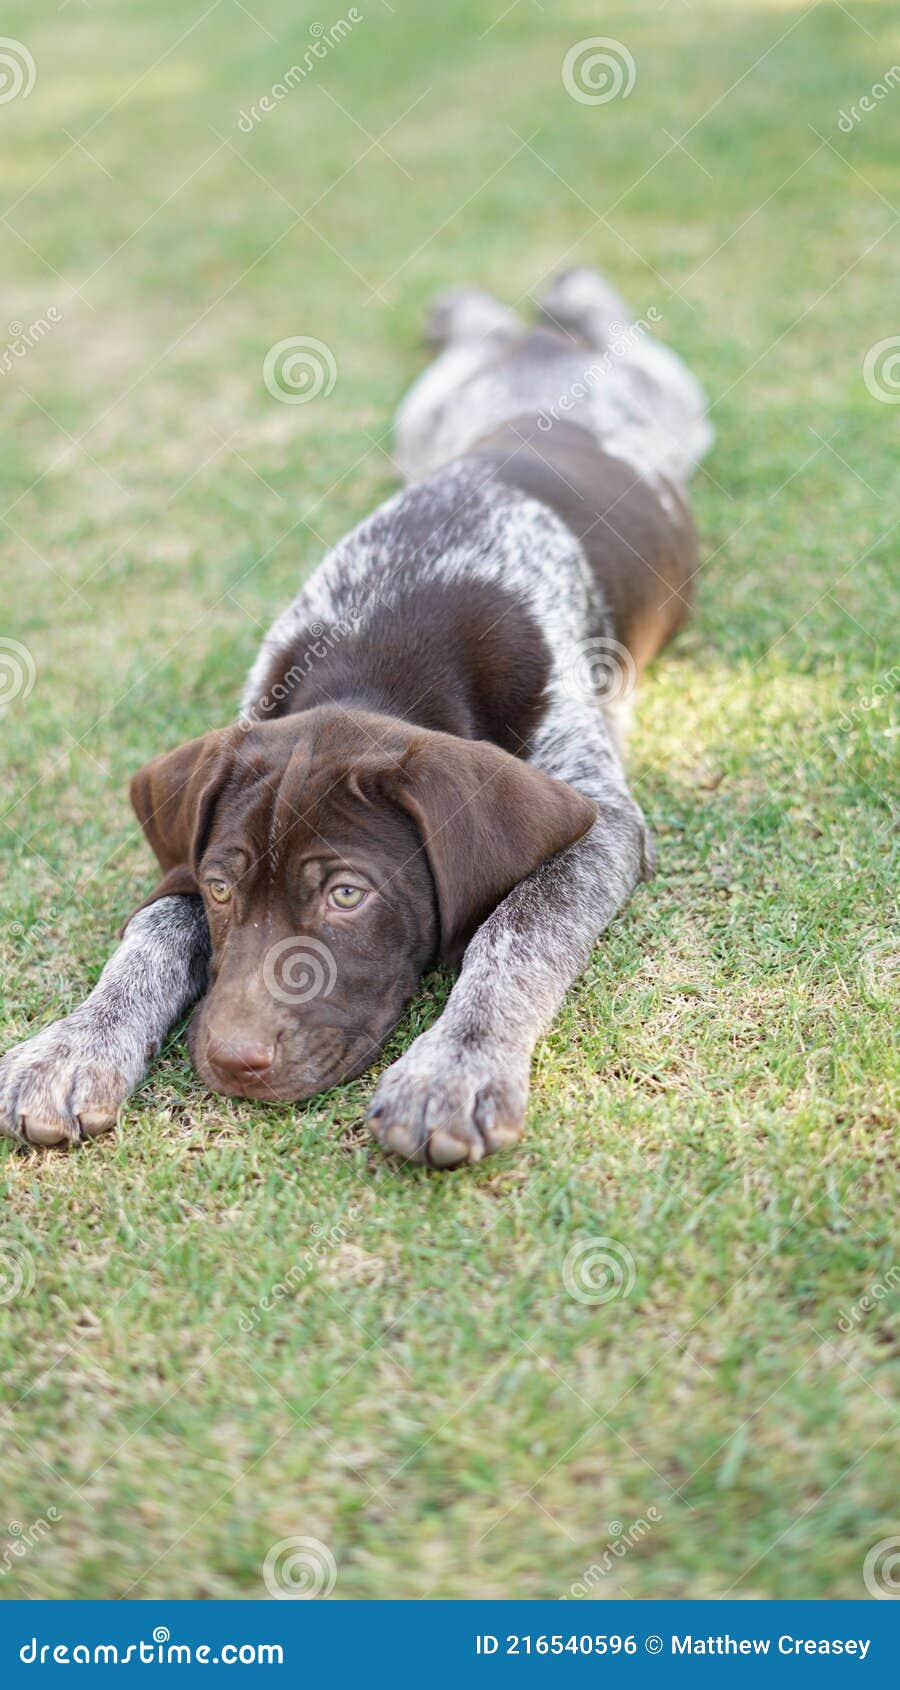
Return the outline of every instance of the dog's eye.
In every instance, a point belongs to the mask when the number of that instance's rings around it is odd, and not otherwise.
[[[353,910],[359,907],[368,895],[365,889],[349,884],[335,886],[328,895],[328,902],[334,907],[341,910]]]
[[[224,903],[231,897],[231,887],[227,882],[221,879],[212,879],[207,882],[207,888],[212,899],[218,903]]]

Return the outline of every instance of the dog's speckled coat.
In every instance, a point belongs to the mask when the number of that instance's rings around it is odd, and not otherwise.
[[[471,938],[444,1015],[380,1078],[369,1114],[380,1142],[403,1157],[445,1167],[509,1145],[522,1130],[532,1049],[603,930],[652,864],[650,836],[626,785],[619,734],[622,683],[596,698],[584,683],[600,650],[599,678],[635,676],[677,625],[689,600],[696,555],[684,484],[711,441],[701,391],[673,353],[628,326],[628,312],[606,282],[588,270],[558,278],[541,304],[546,327],[532,331],[489,296],[470,291],[442,296],[431,313],[431,338],[442,350],[402,404],[397,420],[397,458],[410,483],[341,542],[268,632],[241,701],[248,724],[316,704],[315,681],[298,669],[298,653],[332,630],[347,677],[340,696],[353,706],[353,655],[386,637],[395,605],[426,604],[439,623],[443,595],[478,619],[479,596],[539,631],[545,669],[502,722],[489,708],[436,698],[437,678],[374,705],[416,723],[494,741],[583,793],[597,807],[597,820],[581,839],[518,883]],[[0,1065],[0,1131],[31,1144],[74,1142],[109,1127],[171,1026],[206,989],[210,941],[202,899],[191,893],[162,897],[133,916],[119,947],[84,1005],[9,1054]]]

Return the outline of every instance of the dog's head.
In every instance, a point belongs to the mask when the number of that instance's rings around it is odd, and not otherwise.
[[[210,988],[192,1019],[188,1044],[200,1076],[216,1090],[265,1100],[306,1098],[364,1070],[394,1027],[423,970],[436,958],[457,962],[476,927],[519,880],[588,831],[596,810],[582,795],[487,742],[465,741],[363,711],[326,706],[274,721],[213,731],[153,760],[134,777],[130,791],[135,811],[165,874],[152,896],[196,892],[204,899],[212,944]]]

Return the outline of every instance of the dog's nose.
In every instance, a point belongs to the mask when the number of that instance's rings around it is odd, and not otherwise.
[[[208,1060],[218,1072],[237,1077],[256,1075],[262,1077],[272,1066],[275,1054],[275,1046],[256,1042],[248,1042],[210,1038],[207,1051]]]

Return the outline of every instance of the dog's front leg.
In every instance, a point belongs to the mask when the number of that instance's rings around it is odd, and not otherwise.
[[[447,1168],[509,1146],[522,1135],[532,1053],[536,1040],[552,1020],[569,986],[585,966],[595,941],[650,868],[652,846],[640,811],[630,795],[602,713],[595,705],[561,700],[545,719],[531,758],[549,774],[566,780],[598,804],[598,817],[588,835],[517,885],[474,935],[443,1016],[380,1078],[369,1114],[376,1135],[384,1147],[411,1161]]]
[[[36,1145],[76,1143],[114,1126],[120,1104],[141,1080],[169,1029],[205,989],[209,954],[208,927],[199,896],[168,896],[139,911],[129,922],[120,946],[106,965],[94,990],[72,1013],[8,1053],[0,1064],[0,1134]]]

